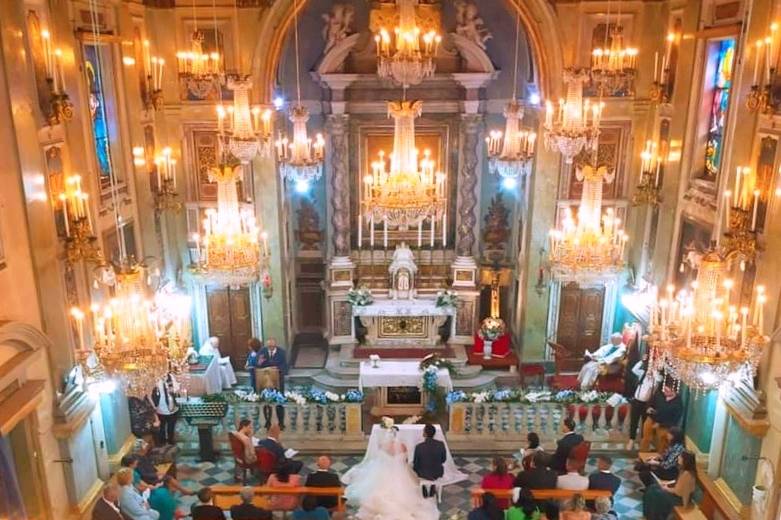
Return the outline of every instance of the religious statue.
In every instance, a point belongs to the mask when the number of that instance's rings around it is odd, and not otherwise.
[[[354,6],[348,4],[338,3],[332,5],[330,13],[321,15],[325,23],[322,32],[322,36],[326,43],[323,54],[327,54],[335,45],[354,32],[352,26],[355,13]]]
[[[483,230],[483,241],[485,245],[485,255],[488,259],[496,261],[500,260],[504,258],[507,241],[510,235],[509,216],[510,213],[504,204],[501,192],[492,199],[486,215],[484,219],[485,224]]]
[[[320,228],[319,215],[317,210],[311,202],[302,198],[300,208],[296,211],[298,219],[297,226],[297,236],[301,250],[319,250],[322,237],[322,232]]]
[[[391,282],[390,295],[392,299],[414,299],[415,295],[414,280],[417,270],[417,266],[415,262],[413,253],[406,243],[402,243],[396,246],[389,269],[389,273],[391,277]]]
[[[479,15],[477,5],[474,0],[458,0],[455,2],[456,12],[456,20],[457,22],[456,33],[473,42],[483,49],[486,49],[485,42],[493,37],[485,26],[484,21]]]

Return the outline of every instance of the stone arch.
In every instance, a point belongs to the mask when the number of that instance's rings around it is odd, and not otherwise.
[[[536,70],[536,77],[542,97],[554,97],[561,92],[561,72],[563,68],[563,49],[553,8],[551,4],[545,0],[506,0],[521,18],[521,23],[528,36]],[[274,91],[276,75],[285,40],[285,36],[293,21],[294,0],[278,0],[267,10],[262,18],[252,62],[252,78],[261,102],[270,103]],[[306,5],[306,0],[297,3],[299,14]],[[348,44],[346,40],[341,42],[348,52],[354,41]],[[344,48],[339,47],[343,53]]]
[[[47,352],[52,346],[52,342],[43,332],[36,327],[25,323],[11,321],[7,322],[0,322],[0,348],[9,347],[17,352],[0,365],[0,375],[0,389],[7,379],[17,378],[19,374],[30,361],[32,357],[40,351]]]

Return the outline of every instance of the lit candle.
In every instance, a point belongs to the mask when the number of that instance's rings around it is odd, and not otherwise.
[[[362,246],[362,217],[359,213],[358,220],[358,248],[360,249]]]
[[[656,51],[654,57],[654,82],[658,82],[658,51]]]
[[[755,43],[755,58],[753,76],[752,82],[752,86],[757,86],[758,84],[757,78],[758,78],[760,62],[760,55],[762,47],[762,40],[757,40]]]
[[[752,225],[751,230],[756,231],[757,218],[760,190],[754,190],[753,212],[752,215]]]
[[[418,247],[421,248],[422,246],[422,234],[423,220],[422,218],[419,222],[418,227]]]
[[[386,250],[388,247],[388,224],[387,217],[385,217],[383,223],[383,232],[384,236],[383,241],[383,246]]]
[[[430,239],[431,247],[433,250],[435,243],[435,222],[433,214],[431,217],[431,228]]]
[[[740,190],[741,178],[742,169],[739,165],[736,170],[735,184],[734,195],[734,206],[739,207]]]
[[[446,213],[443,213],[442,224],[442,242],[443,250],[446,246],[447,242],[447,217]]]
[[[369,224],[370,230],[370,248],[373,249],[375,240],[374,239],[375,232],[374,227],[374,221],[373,216],[374,215],[370,216]]]

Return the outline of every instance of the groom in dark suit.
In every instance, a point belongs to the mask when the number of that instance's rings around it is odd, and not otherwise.
[[[288,372],[288,366],[285,350],[277,346],[277,341],[273,338],[269,338],[265,344],[267,345],[259,350],[257,360],[257,368],[263,368],[276,367],[279,372],[279,385],[278,390],[284,393],[284,378]],[[269,429],[271,425],[271,407],[265,404],[263,411],[266,429]],[[283,406],[279,405],[276,408],[277,416],[281,430],[285,428],[284,422],[285,414]],[[258,392],[263,391],[259,387]]]
[[[413,469],[420,479],[424,480],[435,481],[444,476],[444,466],[447,456],[446,448],[444,443],[434,438],[436,431],[435,427],[429,423],[424,426],[424,441],[420,443],[415,447],[413,461]],[[423,496],[427,498],[435,494],[434,486],[430,486],[429,488],[423,487]]]

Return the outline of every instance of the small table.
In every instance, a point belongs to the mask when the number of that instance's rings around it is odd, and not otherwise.
[[[359,370],[359,388],[362,392],[365,387],[378,388],[378,403],[370,412],[374,415],[407,415],[420,413],[425,405],[424,398],[420,391],[423,374],[419,367],[419,361],[387,361],[381,360],[378,367],[374,368],[370,361],[361,362]],[[448,370],[441,368],[438,372],[438,385],[444,388],[448,392],[453,390],[453,384]]]
[[[192,396],[200,396],[210,394],[222,393],[222,384],[220,371],[219,360],[216,356],[200,356],[198,364],[191,367],[188,372],[180,376],[182,388],[187,391],[187,395]]]

